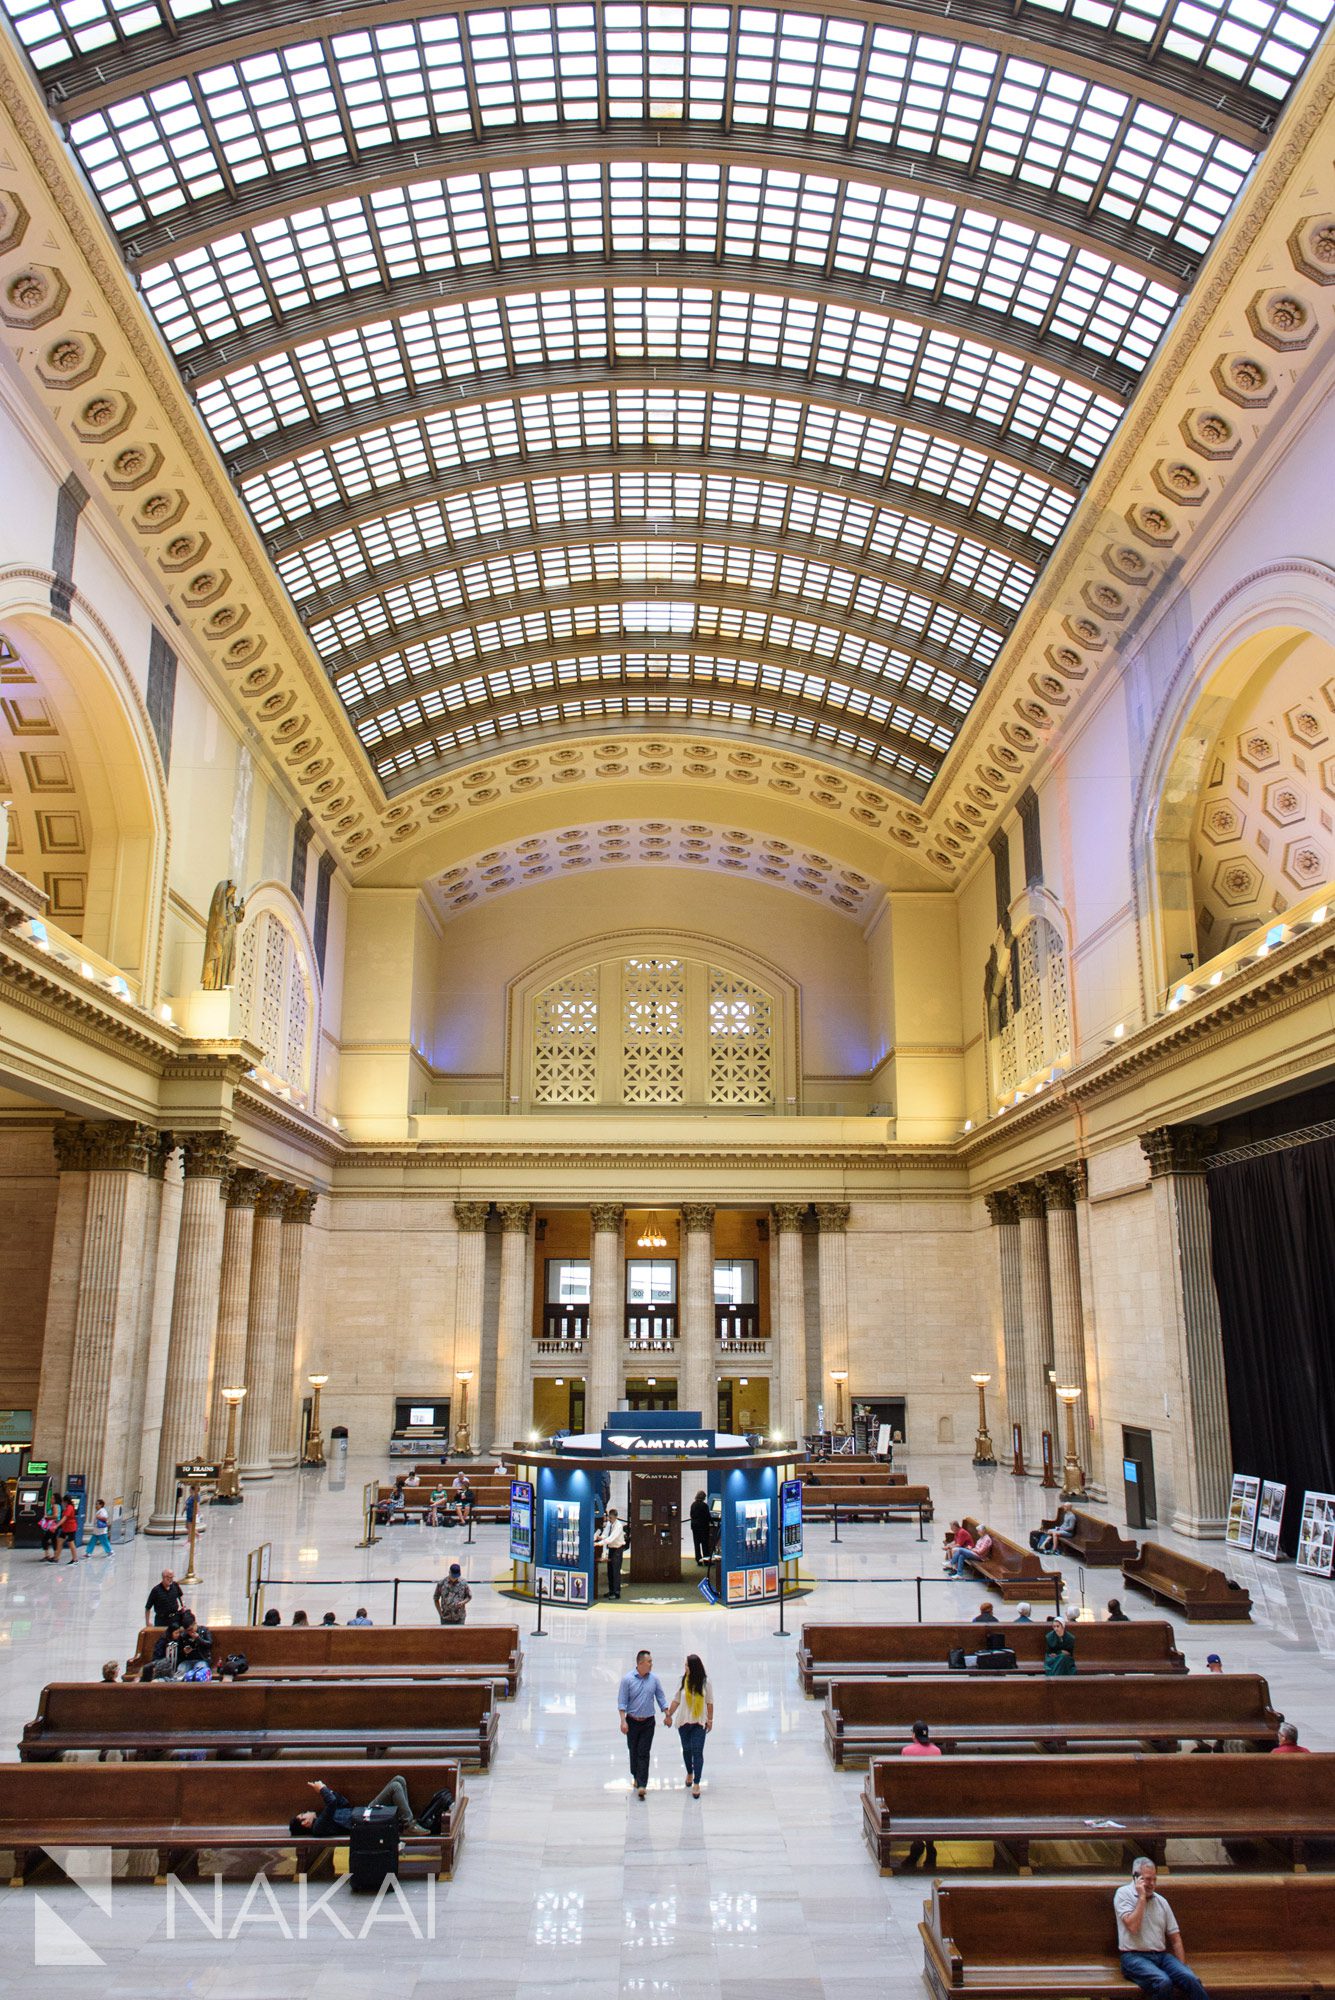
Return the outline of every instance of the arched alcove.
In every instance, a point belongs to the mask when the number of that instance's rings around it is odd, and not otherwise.
[[[244,1034],[262,1051],[262,1073],[303,1105],[315,1102],[320,1034],[320,992],[314,947],[300,906],[285,886],[272,881],[259,884],[247,894],[245,914],[237,940],[236,989]]]

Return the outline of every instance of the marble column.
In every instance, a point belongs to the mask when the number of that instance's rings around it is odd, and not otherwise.
[[[714,1207],[706,1204],[685,1204],[680,1211],[682,1238],[682,1278],[680,1294],[678,1339],[683,1358],[679,1371],[679,1408],[699,1411],[705,1428],[715,1428],[718,1420],[717,1369],[714,1298]]]
[[[84,1473],[90,1513],[98,1497],[123,1498],[119,1485],[127,1451],[134,1379],[143,1362],[137,1346],[141,1320],[141,1286],[149,1156],[157,1135],[149,1127],[131,1122],[86,1123],[64,1134],[59,1154],[89,1172],[74,1322],[63,1473]]]
[[[985,1196],[989,1217],[996,1233],[1007,1433],[1000,1455],[1002,1463],[1013,1462],[1013,1426],[1018,1423],[1022,1429],[1025,1466],[1037,1453],[1038,1440],[1029,1433],[1028,1370],[1024,1339],[1019,1214],[1015,1190],[998,1190]]]
[[[1171,1527],[1181,1534],[1204,1538],[1222,1537],[1227,1516],[1232,1464],[1221,1331],[1211,1265],[1211,1230],[1205,1174],[1205,1140],[1198,1127],[1161,1126],[1140,1137],[1150,1168],[1162,1316],[1166,1339],[1165,1374],[1171,1425],[1173,1481]]]
[[[508,1460],[516,1442],[526,1440],[532,1425],[531,1360],[531,1296],[527,1288],[529,1235],[533,1212],[532,1204],[525,1202],[504,1202],[497,1205],[502,1228],[497,1328],[497,1365],[494,1449]]]
[[[1076,1199],[1076,1222],[1081,1294],[1082,1325],[1088,1407],[1087,1433],[1090,1453],[1088,1487],[1094,1498],[1105,1499],[1107,1494],[1102,1412],[1102,1369],[1099,1346],[1091,1250],[1088,1163],[1083,1159],[1073,1162],[1067,1170]]]
[[[167,1163],[175,1149],[176,1141],[170,1133],[158,1133],[149,1147],[147,1162],[134,1371],[130,1387],[130,1402],[122,1461],[114,1483],[128,1512],[132,1509],[140,1483],[140,1469],[144,1446],[146,1409],[154,1357],[154,1333],[159,1306],[158,1289],[160,1244],[164,1218]]]
[[[827,1428],[833,1430],[842,1399],[845,1426],[851,1430],[851,1381],[844,1382],[841,1399],[831,1375],[834,1370],[848,1372],[847,1280],[845,1234],[850,1214],[849,1204],[819,1203],[815,1205],[818,1233],[818,1260],[821,1396],[825,1406]]]
[[[253,1169],[235,1169],[229,1176],[223,1191],[225,1209],[217,1341],[209,1439],[209,1458],[221,1462],[225,1448],[228,1412],[219,1392],[223,1387],[244,1386],[250,1274],[255,1205],[265,1177]]]
[[[81,1122],[65,1121],[53,1127],[52,1140],[58,1175],[56,1205],[37,1402],[35,1411],[33,1455],[63,1469],[69,1462],[66,1451],[66,1433],[84,1231],[90,1176],[78,1135],[82,1130]]]
[[[486,1233],[489,1205],[486,1201],[455,1201],[454,1210],[457,1231],[455,1295],[454,1360],[455,1379],[451,1395],[451,1433],[457,1433],[463,1409],[463,1386],[458,1380],[459,1371],[468,1372],[467,1421],[470,1439],[481,1438],[480,1420],[483,1407],[483,1373],[482,1338],[486,1268]]]
[[[258,1194],[255,1209],[247,1316],[245,1377],[248,1393],[242,1408],[242,1435],[239,1470],[244,1481],[257,1481],[271,1478],[270,1441],[275,1382],[279,1279],[283,1205],[290,1191],[287,1183],[266,1179]]]
[[[156,1493],[158,1462],[164,1412],[181,1219],[184,1197],[184,1158],[179,1148],[172,1148],[164,1165],[150,1334],[142,1397],[142,1436],[138,1451],[137,1478],[130,1480],[131,1492],[140,1496],[136,1511],[141,1520]]]
[[[775,1204],[771,1210],[770,1305],[774,1360],[772,1426],[782,1436],[800,1442],[806,1431],[806,1319],[802,1227],[807,1208],[802,1203]]]
[[[1074,1424],[1080,1460],[1089,1483],[1089,1415],[1079,1246],[1076,1216],[1076,1187],[1069,1169],[1061,1169],[1042,1176],[1047,1215],[1047,1251],[1053,1337],[1053,1359],[1058,1387],[1071,1385],[1081,1390],[1080,1399],[1074,1408]],[[1059,1410],[1062,1428],[1054,1437],[1055,1455],[1059,1462],[1065,1458],[1065,1409]]]
[[[304,1250],[309,1238],[309,1225],[318,1199],[314,1192],[292,1187],[287,1189],[283,1205],[280,1237],[272,1411],[269,1442],[270,1467],[275,1471],[296,1469],[298,1461],[298,1422],[301,1393],[295,1376],[301,1313],[301,1287]]]
[[[1052,1312],[1048,1270],[1046,1209],[1043,1189],[1037,1181],[1024,1183],[1016,1190],[1019,1224],[1022,1317],[1025,1358],[1026,1419],[1025,1426],[1026,1457],[1031,1471],[1042,1474],[1041,1432],[1047,1428],[1053,1440],[1054,1463],[1060,1464],[1057,1406],[1048,1371],[1054,1366]]]
[[[591,1209],[592,1232],[589,1355],[586,1379],[586,1427],[596,1432],[605,1423],[609,1413],[621,1406],[623,1390],[622,1349],[625,1323],[624,1206],[617,1204],[594,1204]]]
[[[220,1183],[230,1170],[233,1140],[221,1132],[190,1134],[181,1140],[184,1180],[154,1506],[147,1532],[170,1533],[173,1527],[176,1464],[202,1453],[207,1443],[212,1365],[220,1289],[223,1223]]]

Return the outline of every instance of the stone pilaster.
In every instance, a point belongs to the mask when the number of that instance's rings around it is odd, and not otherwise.
[[[309,1239],[309,1226],[318,1199],[314,1192],[289,1187],[283,1205],[280,1238],[272,1412],[269,1443],[270,1465],[274,1471],[295,1469],[298,1461],[298,1421],[300,1393],[296,1378],[296,1363],[301,1311],[301,1289],[304,1252]]]
[[[1046,1206],[1043,1187],[1036,1181],[1022,1184],[1016,1191],[1019,1225],[1022,1314],[1026,1370],[1026,1452],[1031,1471],[1041,1472],[1041,1432],[1046,1428],[1052,1435],[1055,1459],[1059,1460],[1057,1405],[1048,1371],[1054,1367],[1052,1312],[1048,1270]]]
[[[1002,1452],[1002,1460],[1013,1459],[1013,1425],[1021,1425],[1026,1462],[1035,1454],[1038,1441],[1029,1434],[1027,1354],[1025,1350],[1018,1206],[1014,1190],[999,1190],[984,1196],[988,1213],[996,1235],[1002,1354],[1004,1358],[1005,1402],[1008,1429]]]
[[[1073,1410],[1079,1457],[1088,1482],[1090,1476],[1088,1374],[1086,1362],[1080,1260],[1076,1212],[1076,1184],[1073,1176],[1064,1168],[1042,1177],[1047,1211],[1047,1242],[1054,1359],[1058,1387],[1071,1386],[1080,1389],[1080,1399]],[[1059,1408],[1062,1431],[1055,1437],[1056,1457],[1065,1459],[1065,1408]]]
[[[589,1353],[587,1374],[586,1427],[595,1432],[604,1424],[610,1411],[620,1408],[623,1381],[622,1348],[625,1320],[624,1207],[616,1204],[595,1204],[591,1209],[592,1236]]]
[[[718,1409],[714,1298],[714,1207],[706,1204],[684,1204],[680,1211],[682,1238],[682,1277],[679,1308],[680,1318],[678,1335],[683,1361],[679,1369],[679,1407],[688,1410],[700,1410],[703,1424],[710,1429],[717,1424]]]
[[[225,1448],[228,1412],[220,1394],[221,1388],[245,1385],[245,1372],[249,1290],[255,1204],[265,1178],[253,1169],[235,1169],[222,1189],[225,1208],[217,1339],[209,1437],[209,1456],[220,1462]]]
[[[191,1134],[181,1140],[184,1181],[153,1517],[148,1522],[148,1532],[170,1532],[173,1525],[176,1463],[202,1453],[207,1443],[213,1349],[216,1334],[224,1216],[218,1186],[230,1170],[233,1141],[222,1132]]]
[[[497,1204],[502,1226],[500,1279],[497,1325],[497,1373],[495,1403],[496,1414],[494,1448],[508,1459],[516,1442],[527,1438],[532,1423],[531,1362],[531,1294],[527,1287],[527,1254],[533,1207],[528,1202],[506,1202]]]
[[[266,1179],[256,1199],[248,1298],[245,1372],[248,1394],[242,1409],[242,1438],[239,1470],[244,1481],[257,1481],[271,1478],[270,1447],[275,1380],[279,1281],[283,1205],[290,1191],[286,1183]]]
[[[452,1431],[459,1427],[463,1385],[456,1380],[460,1371],[469,1372],[467,1415],[470,1438],[485,1436],[479,1427],[483,1408],[483,1323],[486,1273],[486,1228],[490,1204],[485,1201],[455,1201],[454,1212],[457,1230],[456,1249],[454,1365],[456,1379],[452,1387],[451,1410]]]
[[[775,1204],[771,1210],[770,1299],[774,1361],[771,1424],[782,1435],[800,1442],[806,1431],[806,1338],[802,1227],[806,1211],[804,1204]]]
[[[1178,1533],[1206,1539],[1224,1534],[1232,1469],[1221,1330],[1211,1265],[1210,1221],[1205,1175],[1206,1136],[1195,1126],[1164,1126],[1141,1136],[1141,1146],[1149,1163],[1166,1345],[1165,1364],[1172,1423],[1173,1487],[1171,1525]]]
[[[826,1409],[827,1428],[834,1428],[839,1402],[831,1372],[848,1370],[847,1277],[845,1236],[850,1214],[849,1204],[817,1203],[819,1307],[821,1374],[820,1393]],[[850,1382],[844,1382],[842,1399],[845,1425],[851,1427]]]

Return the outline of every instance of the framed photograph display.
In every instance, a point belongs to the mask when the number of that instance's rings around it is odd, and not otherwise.
[[[581,1571],[571,1571],[568,1576],[568,1601],[572,1603],[586,1604],[588,1600],[588,1577]]]
[[[534,1581],[535,1594],[540,1594],[545,1598],[551,1598],[552,1571],[548,1568],[541,1567],[535,1570]]]
[[[746,1593],[746,1573],[739,1570],[732,1570],[727,1573],[727,1600],[729,1604],[744,1601]]]
[[[1256,1477],[1235,1474],[1233,1478],[1225,1539],[1228,1544],[1247,1550],[1252,1549],[1255,1538],[1260,1482]]]
[[[568,1576],[564,1570],[557,1569],[552,1571],[551,1580],[551,1597],[553,1601],[566,1601],[568,1592]]]
[[[1335,1567],[1335,1494],[1304,1492],[1297,1557],[1297,1569],[1329,1577]]]
[[[1285,1484],[1266,1480],[1261,1487],[1257,1517],[1254,1550],[1257,1555],[1271,1561],[1282,1561],[1280,1538],[1287,1489]]]
[[[764,1572],[764,1593],[765,1597],[778,1596],[778,1570],[776,1566],[766,1568]]]
[[[745,1571],[747,1599],[760,1598],[764,1596],[764,1569],[757,1568]]]

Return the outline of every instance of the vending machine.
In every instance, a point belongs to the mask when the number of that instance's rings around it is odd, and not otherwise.
[[[13,1546],[18,1547],[36,1547],[40,1545],[40,1523],[50,1506],[54,1483],[45,1461],[31,1460],[16,1481],[12,1530]]]

